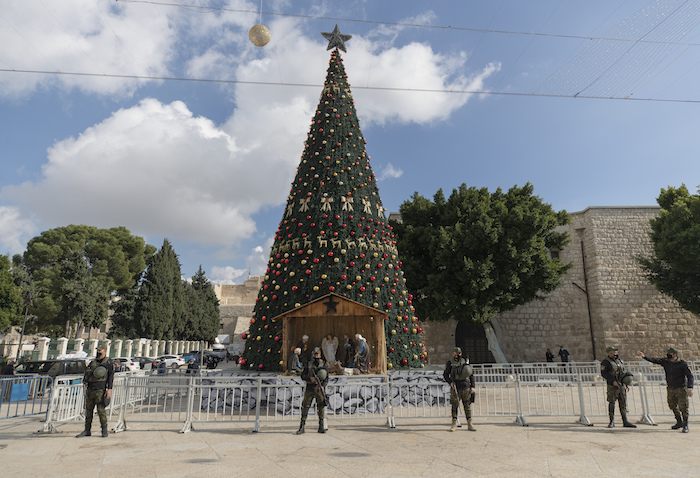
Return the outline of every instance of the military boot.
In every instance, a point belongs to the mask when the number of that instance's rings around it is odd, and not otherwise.
[[[457,419],[455,418],[453,418],[451,423],[451,427],[450,427],[449,431],[452,432],[456,431],[457,427]]]
[[[613,428],[615,427],[614,418],[614,403],[609,403],[609,421],[608,428]]]
[[[83,437],[87,437],[91,436],[91,423],[88,424],[87,421],[85,425],[84,431],[77,435],[75,436],[78,438]]]
[[[686,415],[684,417],[682,433],[689,433],[688,422],[688,416]]]
[[[108,425],[106,424],[102,424],[101,427],[101,436],[104,437],[108,437]]]
[[[318,433],[326,433],[326,430],[324,426],[324,421],[323,419],[319,419],[319,424]]]
[[[680,413],[678,412],[674,412],[674,413],[676,420],[676,424],[670,428],[674,430],[678,429],[683,428],[684,424],[683,420]]]
[[[467,429],[470,431],[475,431],[477,430],[473,427],[472,420],[470,417],[467,421]]]
[[[300,426],[296,433],[298,435],[304,434],[305,432],[304,425],[305,427],[305,420],[303,417],[300,422]]]
[[[626,414],[622,414],[623,426],[623,427],[628,428],[637,428],[637,426],[628,421],[627,418]]]

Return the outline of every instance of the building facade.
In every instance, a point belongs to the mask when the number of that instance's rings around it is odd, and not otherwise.
[[[572,215],[572,221],[566,228],[572,240],[565,250],[557,251],[562,261],[573,263],[573,267],[564,278],[561,286],[542,301],[535,301],[499,315],[490,321],[500,348],[509,362],[525,362],[544,361],[547,347],[556,355],[561,345],[570,352],[571,361],[601,360],[606,356],[605,348],[610,345],[619,345],[622,360],[633,360],[638,349],[654,356],[663,356],[669,346],[677,346],[683,359],[696,359],[700,357],[697,335],[700,331],[700,318],[680,307],[673,299],[660,293],[644,276],[636,258],[651,255],[652,249],[649,238],[650,220],[659,214],[659,207],[591,207]],[[439,363],[448,358],[445,354],[460,339],[455,322],[426,324],[424,340],[433,354],[431,363]]]

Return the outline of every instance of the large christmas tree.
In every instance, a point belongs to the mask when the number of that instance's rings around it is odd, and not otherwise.
[[[392,230],[387,221],[370,164],[349,84],[338,48],[345,51],[344,42],[351,37],[340,34],[336,25],[334,32],[323,35],[330,40],[329,49],[333,48],[322,94],[305,143],[305,147],[272,248],[267,270],[259,292],[241,360],[242,366],[258,370],[281,370],[283,365],[281,345],[282,324],[270,319],[328,294],[333,293],[386,312],[385,330],[388,368],[422,367],[427,360],[412,302],[412,297],[407,290]]]

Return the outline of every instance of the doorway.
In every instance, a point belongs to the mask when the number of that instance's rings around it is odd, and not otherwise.
[[[495,360],[488,347],[488,341],[482,324],[468,321],[459,321],[455,331],[455,346],[461,347],[463,357],[469,358],[470,363],[476,364],[483,363],[495,363]]]

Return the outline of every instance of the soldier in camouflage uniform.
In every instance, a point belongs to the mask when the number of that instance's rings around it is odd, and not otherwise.
[[[447,362],[443,375],[446,382],[450,384],[451,388],[450,400],[452,407],[452,422],[450,431],[454,432],[457,427],[457,422],[459,406],[459,402],[462,401],[466,416],[469,431],[476,431],[472,424],[471,409],[472,397],[475,391],[475,378],[472,372],[472,368],[462,356],[461,348],[456,347],[453,352],[453,356],[451,360]]]
[[[306,387],[302,403],[301,418],[300,426],[296,434],[303,434],[308,412],[315,398],[318,411],[319,423],[318,433],[325,433],[326,402],[325,387],[328,381],[328,371],[326,362],[321,357],[321,351],[319,347],[315,347],[313,351],[311,360],[306,361],[301,377],[306,383]]]
[[[648,357],[641,351],[637,352],[640,357],[650,362],[661,365],[665,371],[667,386],[667,402],[676,419],[676,424],[671,427],[674,430],[682,428],[682,433],[688,433],[689,397],[693,396],[694,377],[688,365],[685,361],[678,359],[678,351],[672,347],[667,350],[666,358],[654,358]]]
[[[108,437],[107,422],[107,417],[105,407],[105,400],[110,400],[113,384],[114,372],[114,368],[111,361],[106,355],[106,347],[100,346],[97,350],[97,356],[89,365],[85,373],[83,381],[85,386],[85,430],[76,437],[91,436],[91,427],[94,414],[94,408],[97,407],[97,412],[101,423],[102,437]]]
[[[621,359],[619,359],[617,347],[610,346],[605,349],[608,355],[601,363],[601,375],[606,379],[607,385],[607,397],[610,422],[607,428],[612,428],[615,426],[614,421],[615,401],[618,401],[619,409],[623,422],[623,426],[629,428],[637,428],[627,418],[626,393],[632,380],[632,375],[625,373],[624,367]]]

